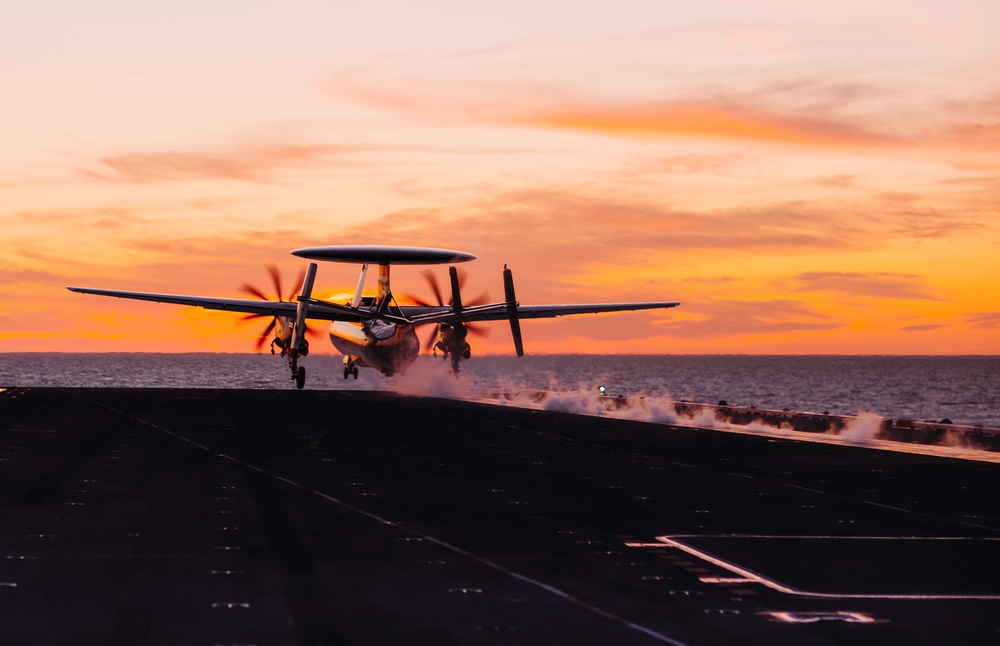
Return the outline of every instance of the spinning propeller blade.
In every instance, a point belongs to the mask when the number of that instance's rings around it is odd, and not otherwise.
[[[255,341],[254,345],[255,351],[260,352],[267,341],[271,333],[274,329],[276,325],[276,320],[272,318],[268,325],[264,330],[260,337]]]
[[[418,305],[426,307],[452,305],[454,302],[454,297],[447,303],[445,303],[440,286],[435,274],[430,270],[424,270],[421,274],[425,279],[429,286],[434,296],[434,300],[430,301],[408,294],[404,295],[409,299]],[[485,304],[489,302],[490,298],[489,292],[485,290],[473,299],[469,300],[463,299],[465,306],[473,306]],[[464,286],[467,276],[467,272],[459,268],[451,268],[457,271],[459,291]]]
[[[276,265],[268,263],[265,267],[271,278],[274,292],[280,302],[282,299],[282,291],[283,293],[281,282],[280,272]]]
[[[449,285],[452,295],[446,304],[441,286],[435,274],[429,269],[421,272],[433,295],[433,299],[426,300],[406,293],[405,297],[417,305],[427,307],[438,307],[451,306],[454,312],[461,312],[464,308],[488,303],[490,299],[489,291],[484,291],[471,300],[463,299],[461,292],[467,277],[467,271],[451,266],[449,270]],[[488,337],[492,331],[490,327],[476,324],[460,322],[456,323],[440,323],[435,326],[435,331],[421,341],[421,350],[425,353],[431,352],[439,341],[447,341],[452,338],[460,339],[464,347],[464,340],[468,333],[481,337]]]
[[[291,302],[302,284],[306,271],[305,267],[301,267],[298,278],[291,288],[290,292],[283,298],[283,291],[280,271],[276,265],[270,263],[264,266],[271,280],[275,296],[272,298],[256,287],[247,283],[241,284],[236,290],[265,301]],[[262,334],[254,343],[255,350],[260,351],[277,325],[277,320],[272,317]],[[258,314],[247,314],[239,319],[236,323],[243,323],[258,318],[266,318],[268,315]],[[320,335],[323,333],[305,327],[308,334]]]
[[[243,292],[251,295],[261,300],[270,300],[268,297],[255,287],[251,285],[245,283],[240,285],[237,289],[237,291]],[[253,316],[258,316],[256,315],[250,315]]]
[[[440,306],[444,305],[444,303],[437,280],[434,274],[431,270],[426,270],[421,273],[427,281],[434,295],[436,301],[436,305]]]

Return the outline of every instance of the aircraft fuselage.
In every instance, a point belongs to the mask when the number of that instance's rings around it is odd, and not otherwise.
[[[345,355],[345,361],[360,366],[372,367],[387,375],[402,372],[415,360],[419,353],[420,345],[414,326],[374,320],[362,323],[337,321],[331,323],[329,335],[333,345],[337,350]]]

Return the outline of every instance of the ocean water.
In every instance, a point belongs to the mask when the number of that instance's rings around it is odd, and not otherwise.
[[[885,417],[937,421],[947,418],[955,423],[1000,428],[1000,357],[966,356],[961,357],[677,355],[584,355],[482,356],[464,362],[458,382],[450,376],[446,362],[423,355],[404,377],[387,378],[363,368],[359,379],[343,380],[341,356],[313,355],[301,360],[308,372],[307,389],[373,389],[452,396],[481,392],[540,390],[591,393],[602,384],[610,395],[640,396],[713,403],[725,400],[728,404],[849,415],[868,411]],[[259,388],[294,388],[285,360],[266,354],[188,354],[112,353],[98,354],[0,353],[0,386]]]

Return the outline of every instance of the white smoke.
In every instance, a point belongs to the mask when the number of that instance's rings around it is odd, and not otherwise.
[[[544,398],[543,410],[595,416],[603,415],[607,410],[594,394],[577,392],[561,392],[550,394]]]
[[[847,424],[838,432],[828,429],[827,434],[834,434],[847,441],[856,444],[868,444],[877,437],[885,421],[883,417],[872,411],[859,411],[857,415],[848,419]]]
[[[783,422],[777,426],[770,424],[759,418],[756,418],[746,425],[738,427],[751,433],[756,434],[774,436],[785,438],[793,437],[796,432],[788,422]]]
[[[687,420],[687,425],[693,426],[699,428],[713,429],[721,426],[725,423],[728,424],[728,420],[720,419],[714,410],[705,406],[696,410]]]
[[[446,398],[574,414],[606,417],[659,424],[768,436],[776,438],[851,444],[912,452],[934,452],[934,447],[880,440],[879,436],[886,419],[872,411],[862,410],[842,423],[843,418],[831,419],[825,430],[797,431],[792,422],[781,418],[781,413],[762,410],[748,422],[735,423],[725,408],[687,403],[679,404],[672,400],[669,393],[623,397],[607,396],[591,385],[580,383],[571,389],[560,383],[552,372],[540,381],[535,373],[535,383],[548,383],[549,389],[528,388],[517,382],[521,380],[510,376],[496,377],[495,387],[485,386],[481,377],[473,388],[469,379],[462,375],[456,379],[441,361],[417,361],[405,374],[384,381],[382,386],[402,394]],[[960,450],[967,444],[963,435],[948,434],[939,450],[951,451],[955,457],[971,457],[982,459],[983,451],[970,448]],[[748,409],[739,409],[742,418]],[[986,452],[991,459],[997,457]]]
[[[455,378],[448,368],[440,362],[417,361],[411,365],[404,374],[395,376],[385,382],[388,388],[401,394],[452,399],[470,400],[477,399],[470,391],[469,384],[464,380]]]

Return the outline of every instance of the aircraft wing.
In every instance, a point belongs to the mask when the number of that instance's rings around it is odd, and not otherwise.
[[[680,302],[633,302],[628,303],[591,304],[533,305],[518,306],[517,311],[519,318],[550,318],[568,315],[602,313],[656,309],[665,309],[679,306]],[[501,318],[506,318],[506,312]]]
[[[200,307],[207,309],[264,315],[292,317],[296,315],[297,303],[258,300],[126,291],[78,287],[70,286],[68,290],[78,293],[170,304]],[[550,318],[569,315],[618,312],[678,307],[679,302],[632,302],[627,303],[531,305],[519,305],[517,309],[518,319]],[[465,308],[457,318],[450,307],[402,306],[400,310],[405,318],[420,323],[430,323],[460,320],[464,322],[508,320],[509,314],[506,304],[497,304]],[[314,301],[307,314],[309,319],[353,321],[374,317],[371,313],[336,304]]]
[[[296,316],[297,302],[266,301],[253,299],[241,299],[125,291],[77,287],[69,286],[68,290],[79,293],[171,304],[200,307],[207,309],[257,314],[267,316],[281,316],[294,318]],[[341,310],[335,310],[331,306],[320,308],[310,307],[307,318],[327,320],[359,320],[358,315],[351,312],[350,308],[345,307]]]
[[[517,306],[517,316],[521,319],[530,319],[551,318],[570,315],[618,312],[678,307],[681,303],[673,301],[671,302],[646,302],[583,304],[521,305]],[[401,307],[404,316],[412,317],[421,322],[458,321],[468,322],[502,320],[508,320],[509,316],[508,307],[504,304],[488,305],[465,308],[457,318],[449,307]]]

